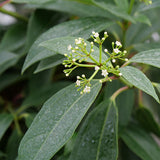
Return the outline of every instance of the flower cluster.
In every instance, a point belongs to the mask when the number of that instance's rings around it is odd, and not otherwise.
[[[118,65],[114,65],[112,64],[117,62],[117,59],[125,61],[128,61],[128,59],[123,57],[125,56],[127,52],[125,50],[121,52],[122,45],[119,41],[113,42],[112,43],[112,50],[111,54],[107,49],[102,50],[102,45],[108,36],[107,32],[104,32],[104,36],[100,39],[99,34],[100,33],[93,31],[91,37],[94,40],[89,43],[82,38],[79,38],[75,39],[75,42],[72,46],[71,43],[68,47],[69,54],[64,54],[64,55],[67,59],[63,61],[63,65],[68,69],[63,70],[67,77],[68,76],[70,75],[72,71],[78,67],[89,67],[94,68],[94,72],[91,76],[90,78],[86,78],[86,77],[83,73],[82,76],[77,76],[76,87],[78,87],[78,92],[79,90],[81,94],[85,93],[89,93],[91,90],[91,80],[95,77],[98,72],[101,72],[101,74],[103,78],[99,79],[99,82],[102,83],[107,81],[111,81],[111,79],[108,75],[113,74],[116,76],[122,76],[122,73],[120,73]],[[99,46],[99,62],[98,60],[94,58],[93,54],[94,50],[94,43],[97,43]],[[108,59],[102,61],[102,54],[106,54],[108,55]],[[86,63],[89,58],[91,63]]]

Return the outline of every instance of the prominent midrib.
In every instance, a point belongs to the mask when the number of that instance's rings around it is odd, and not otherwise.
[[[63,116],[64,118],[66,114],[71,110],[74,105],[75,104],[84,96],[86,95],[84,94],[80,96],[68,109],[60,119],[53,129],[51,130],[45,140],[42,144],[38,151],[34,157],[34,159],[32,160],[35,160],[38,154],[41,150],[43,147],[43,146],[47,140],[48,138],[51,134],[55,128],[56,128],[63,118]],[[94,84],[92,89],[95,88],[98,83],[96,83],[95,86]]]
[[[101,134],[100,135],[98,146],[97,150],[96,159],[97,160],[98,160],[99,157],[101,144],[104,132],[105,127],[105,123],[107,119],[108,113],[110,109],[110,107],[112,102],[111,101],[108,108],[107,106],[107,111],[106,112],[104,121]]]

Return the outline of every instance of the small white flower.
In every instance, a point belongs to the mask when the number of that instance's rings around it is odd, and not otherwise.
[[[95,69],[96,71],[100,69],[98,66],[95,66]]]
[[[107,35],[107,32],[104,32],[104,35]]]
[[[87,46],[86,42],[85,44],[84,42],[84,46]]]
[[[75,43],[78,45],[79,43],[80,45],[82,41],[80,40],[82,39],[75,39]]]
[[[102,40],[104,41],[105,39],[103,36]]]
[[[89,44],[93,45],[95,43],[92,42]]]
[[[85,93],[89,93],[91,89],[90,88],[89,86],[86,86],[83,91]]]
[[[76,50],[72,50],[72,53],[76,52],[74,51]]]
[[[128,52],[125,50],[122,52],[125,54]]]
[[[99,33],[97,31],[94,35],[95,38],[99,37]]]
[[[107,49],[103,49],[105,50],[103,51],[107,53],[109,51]]]
[[[95,40],[94,38],[94,42],[97,42],[96,38]]]
[[[80,80],[77,80],[76,83],[77,86],[80,86],[80,82],[81,84]]]
[[[128,61],[128,58],[125,58],[125,61]]]
[[[80,76],[77,76],[77,79],[80,79]]]
[[[94,52],[94,49],[91,49],[91,52]]]
[[[117,48],[115,49],[114,50],[115,53],[119,53],[121,51]]]
[[[119,73],[119,76],[122,76],[122,73]]]
[[[82,77],[85,78],[85,76],[86,75],[82,74]]]
[[[74,62],[77,60],[75,58],[71,60]]]
[[[67,65],[64,66],[67,67]]]
[[[122,44],[118,41],[117,41],[114,43],[118,46],[122,46]]]
[[[112,62],[115,63],[117,61],[114,59],[112,59]]]
[[[68,75],[70,74],[66,74],[66,77],[70,76]]]
[[[76,45],[75,49],[79,49]]]
[[[102,70],[102,74],[101,75],[105,77],[108,75],[108,74],[107,70]]]
[[[93,36],[95,33],[95,31],[92,31]]]
[[[63,55],[66,57],[69,55],[65,54]]]
[[[68,50],[71,50],[72,48],[72,46],[70,44],[68,47]]]
[[[102,83],[102,80],[99,80],[100,83]]]

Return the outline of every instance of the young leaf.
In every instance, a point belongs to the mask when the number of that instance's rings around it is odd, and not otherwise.
[[[152,114],[148,109],[144,107],[141,107],[137,109],[136,112],[136,116],[139,122],[144,128],[145,129],[154,133],[158,136],[160,137],[160,127],[158,123],[156,121]]]
[[[5,132],[8,128],[12,122],[13,120],[13,119],[12,115],[5,113],[1,113],[0,116],[0,141]]]
[[[63,23],[52,28],[48,31],[43,34],[35,41],[30,50],[25,61],[22,71],[23,72],[29,67],[33,64],[39,61],[56,55],[54,53],[43,47],[41,47],[38,45],[44,41],[60,37],[69,36],[75,36],[79,37],[79,36],[86,39],[90,38],[90,33],[91,35],[92,30],[94,30],[98,32],[103,30],[107,27],[112,25],[113,23],[106,20],[105,22],[104,18],[83,18],[79,20],[75,20]]]
[[[129,62],[133,62],[142,63],[154,66],[160,68],[160,49],[152,49],[154,50],[143,51],[137,54],[130,59]]]
[[[128,147],[134,152],[143,160],[158,160],[159,158],[160,149],[159,147],[150,135],[144,131],[139,127],[136,126],[132,124],[131,123],[130,127],[125,130],[121,136],[121,137]]]
[[[147,78],[145,74],[136,68],[129,66],[125,66],[127,67],[120,68],[120,71],[125,79],[130,83],[136,87],[150,95],[159,103],[159,99],[152,84],[148,78]]]
[[[40,45],[41,46],[42,46],[52,51],[54,52],[52,53],[56,53],[64,55],[66,53],[68,53],[67,45],[68,47],[71,43],[71,47],[72,45],[74,48],[75,44],[75,39],[78,37],[60,37],[62,38],[57,38],[42,42]],[[95,52],[92,52],[93,59],[94,57],[98,62],[99,60],[99,48],[95,46],[93,47],[94,51]],[[86,48],[89,53],[91,47],[90,45],[90,42],[86,41],[84,42],[87,44]],[[103,53],[102,55],[102,59],[105,61],[109,58]],[[89,62],[93,62],[92,60],[88,58],[87,61]]]
[[[80,94],[74,84],[71,85],[63,89],[50,98],[43,106],[31,125],[31,126],[23,138],[20,145],[19,150],[19,155],[18,160],[26,160],[30,159],[35,160],[49,160],[66,142],[72,135],[83,117],[95,99],[101,87],[100,81],[93,81],[91,91],[89,94],[85,94],[81,95]]]
[[[113,160],[117,159],[118,153],[118,124],[118,120],[117,109],[113,104],[112,102],[108,101],[104,101],[99,105],[89,114],[82,127],[77,138],[74,148],[72,152],[69,160],[98,160],[103,160],[101,159],[109,160]]]

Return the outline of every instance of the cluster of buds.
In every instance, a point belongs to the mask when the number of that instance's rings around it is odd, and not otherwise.
[[[78,67],[89,67],[94,68],[94,72],[91,76],[91,77],[87,79],[85,75],[83,73],[81,77],[77,75],[76,87],[78,87],[78,92],[79,90],[81,94],[85,93],[89,93],[91,90],[91,81],[96,75],[99,71],[100,71],[103,78],[99,79],[99,82],[102,83],[108,81],[112,81],[112,80],[109,76],[110,74],[114,74],[116,76],[122,76],[122,74],[119,70],[119,66],[117,65],[114,67],[110,62],[115,63],[117,59],[125,61],[128,61],[128,59],[123,57],[125,56],[127,52],[125,51],[121,51],[122,45],[119,41],[113,42],[112,43],[112,50],[111,54],[106,48],[103,53],[102,50],[102,45],[105,40],[108,36],[107,32],[104,32],[104,36],[101,38],[99,37],[99,33],[93,31],[91,37],[92,39],[93,37],[93,41],[89,43],[87,41],[87,44],[83,38],[81,38],[75,39],[75,44],[74,46],[70,45],[68,47],[69,54],[64,54],[64,55],[67,59],[63,61],[63,64],[67,69],[64,70],[64,72],[68,77],[72,71]],[[99,61],[93,58],[92,53],[93,52],[94,52],[93,46],[94,48],[94,43],[98,43],[99,47]],[[102,53],[105,54],[105,53],[109,55],[109,58],[102,62]],[[83,63],[81,62],[86,62],[89,57],[93,62],[88,64],[87,63]]]

